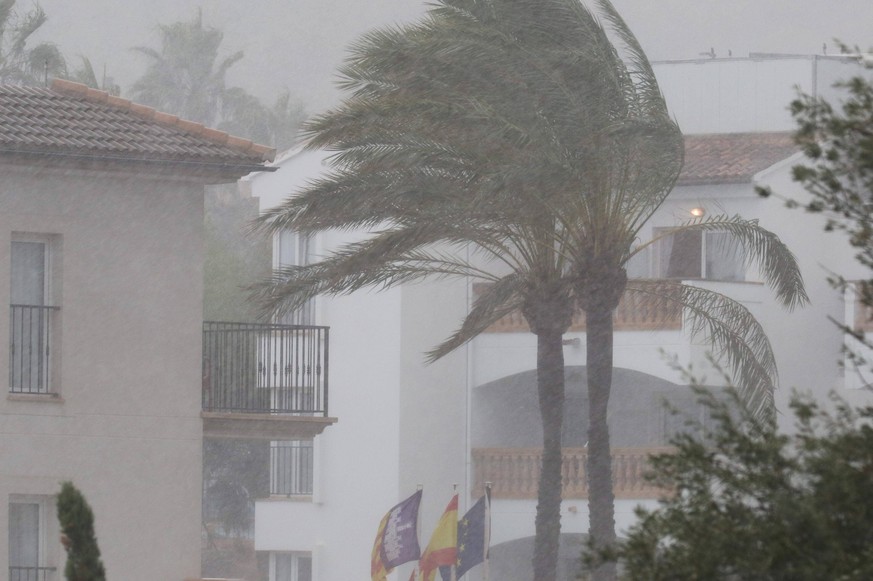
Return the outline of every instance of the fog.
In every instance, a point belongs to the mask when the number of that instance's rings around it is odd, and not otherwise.
[[[547,447],[553,444],[553,522],[561,520],[553,555],[560,581],[575,580],[594,496],[589,474],[616,466],[613,528],[622,533],[635,522],[636,505],[655,506],[664,488],[648,487],[643,476],[649,456],[712,419],[689,388],[688,368],[705,386],[726,386],[705,339],[743,334],[706,331],[677,300],[688,288],[730,296],[745,328],[766,331],[764,401],[784,413],[791,388],[809,388],[821,400],[835,386],[853,403],[865,402],[868,377],[851,377],[841,366],[842,331],[827,321],[862,321],[864,306],[831,288],[823,264],[854,281],[869,276],[840,235],[824,237],[820,218],[758,196],[756,186],[799,197],[806,194],[790,175],[797,153],[787,106],[799,89],[833,99],[832,82],[860,70],[859,58],[836,58],[839,43],[871,47],[872,0],[613,0],[653,64],[673,125],[630,155],[589,155],[590,135],[614,124],[550,124],[558,143],[580,158],[552,165],[550,139],[529,145],[479,129],[481,110],[469,111],[433,131],[436,154],[392,159],[391,179],[337,184],[345,169],[379,164],[354,160],[327,177],[325,150],[271,151],[165,117],[143,120],[134,107],[81,87],[5,89],[24,135],[54,113],[46,133],[62,134],[78,120],[25,101],[28,92],[144,123],[151,133],[98,117],[88,136],[115,130],[107,152],[81,146],[77,129],[59,156],[51,147],[0,150],[0,235],[7,239],[12,309],[44,309],[47,323],[12,328],[10,392],[29,374],[44,378],[0,407],[4,475],[0,489],[21,514],[8,533],[36,543],[10,543],[10,563],[58,581],[64,557],[50,513],[58,480],[80,481],[96,510],[97,530],[113,580],[216,577],[262,581],[343,581],[366,578],[374,540],[382,544],[390,507],[423,489],[417,534],[423,549],[451,497],[459,516],[488,496],[493,581],[529,581]],[[157,25],[191,20],[200,11],[205,25],[225,32],[220,56],[245,51],[226,79],[269,103],[285,89],[314,113],[340,103],[335,77],[351,42],[373,28],[416,20],[428,6],[421,0],[145,0],[41,0],[48,19],[34,40],[55,42],[74,69],[80,55],[119,85],[125,98],[148,64],[132,47],[161,47]],[[527,246],[504,234],[461,239],[450,233],[400,259],[441,265],[440,276],[364,289],[349,285],[341,262],[330,284],[266,322],[247,286],[279,267],[289,279],[336,251],[390,231],[449,220],[490,223],[477,214],[490,204],[514,220],[504,232],[540,228],[522,214],[558,208],[562,229],[529,241],[537,256],[544,240],[560,240],[557,279],[528,279]],[[626,243],[617,269],[591,271],[587,248],[574,248],[591,215],[570,214],[582,196],[613,195],[590,184],[634,181],[663,194],[627,237],[619,211],[610,250]],[[512,277],[529,289],[558,288],[544,303],[553,322],[551,385],[561,397],[548,417],[537,375],[542,347],[529,297],[514,289],[477,334],[431,364],[424,355],[455,333],[475,302]],[[732,228],[756,234],[759,223],[787,244],[779,270],[805,276],[813,305],[790,313],[771,295],[767,269],[741,255]],[[568,110],[537,93],[559,73],[517,89],[513,75],[483,68],[478,85],[449,105],[461,109],[487,91],[534,118]],[[232,152],[208,173],[187,172],[201,141],[163,159],[150,150],[131,160],[111,147],[140,145],[170,129]],[[317,188],[322,204],[259,238],[245,238],[258,212],[275,212],[292,194]],[[390,141],[397,126],[416,139],[422,109],[394,107],[412,117],[350,119],[350,133]],[[466,152],[443,158],[443,142],[456,132],[466,144],[487,144],[474,158],[501,180],[482,186],[468,176]],[[615,295],[603,314],[611,343],[595,332],[598,312],[577,309],[592,279]],[[417,78],[408,103],[431,103],[444,77],[441,60]],[[598,361],[612,362],[612,399],[599,405],[589,371]],[[596,68],[568,78],[562,94],[580,96],[607,76]],[[590,180],[590,167],[609,175],[614,161],[627,180]],[[553,50],[545,64],[563,74],[567,54]],[[413,560],[399,561],[392,581],[409,578]],[[687,233],[677,229],[711,219],[722,224]],[[666,155],[634,168],[638,151]],[[33,343],[40,360],[26,364],[20,354]],[[658,93],[646,92],[659,108],[659,122],[667,118]],[[785,292],[802,304],[802,283]],[[589,352],[594,336],[611,349]],[[598,448],[607,461],[589,469]],[[359,218],[384,207],[398,213]],[[203,208],[203,184],[223,184],[210,190]],[[471,58],[453,64],[466,75]],[[481,567],[466,579],[489,579]]]
[[[231,69],[229,80],[269,101],[285,87],[307,104],[309,111],[317,111],[339,98],[333,83],[335,72],[350,41],[373,27],[411,20],[424,12],[425,3],[417,0],[351,0],[328,2],[317,0],[254,0],[248,3],[235,0],[151,0],[142,3],[129,0],[91,0],[84,2],[45,0],[39,2],[50,18],[38,38],[58,43],[66,55],[88,55],[98,72],[105,64],[107,72],[125,89],[143,72],[145,61],[127,49],[133,46],[159,46],[156,25],[191,19],[200,7],[205,23],[225,31],[224,52],[244,50],[247,57]],[[835,52],[833,38],[865,48],[871,43],[869,23],[873,21],[873,3],[866,0],[739,0],[723,3],[697,0],[615,0],[615,4],[652,60],[699,58],[700,54],[714,49],[717,56],[746,56],[749,52],[819,53],[825,43]]]

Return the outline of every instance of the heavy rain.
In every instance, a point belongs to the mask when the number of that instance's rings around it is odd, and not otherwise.
[[[0,327],[10,346],[0,352],[0,376],[9,378],[8,396],[0,401],[0,563],[11,581],[351,581],[512,581],[873,578],[871,481],[873,352],[873,245],[871,239],[873,96],[873,3],[867,1],[481,0],[294,2],[0,0],[0,298],[11,306]]]

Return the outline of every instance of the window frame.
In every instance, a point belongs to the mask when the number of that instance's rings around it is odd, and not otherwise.
[[[291,581],[312,581],[315,577],[315,571],[313,553],[305,551],[271,551],[269,562],[269,577],[270,581],[279,581],[278,577],[279,561],[279,557],[287,557],[291,559]],[[309,559],[309,579],[301,578],[300,563],[301,559]]]
[[[287,266],[306,266],[312,262],[313,254],[312,250],[314,241],[312,236],[289,230],[281,230],[274,235],[273,252],[273,269],[277,270]],[[287,314],[275,322],[281,324],[310,326],[315,324],[315,313],[316,299],[312,298],[304,305],[292,313]]]
[[[60,235],[49,233],[23,232],[13,231],[9,240],[10,264],[9,279],[6,285],[10,292],[9,301],[9,333],[10,347],[8,352],[9,382],[7,393],[10,398],[46,398],[52,401],[60,401],[59,384],[60,320]],[[12,299],[13,284],[12,259],[15,243],[37,243],[43,245],[43,284],[41,304],[15,303]],[[27,386],[24,385],[23,359],[21,359],[17,378],[13,349],[18,345],[20,350],[26,340],[24,327],[25,323],[24,319],[26,310],[30,328],[27,334],[39,333],[37,343],[40,354],[46,350],[44,362],[38,354],[38,362],[27,365],[39,367],[35,390],[32,370]],[[14,338],[16,316],[20,318],[19,327],[22,336],[18,344]],[[38,321],[34,328],[33,315],[34,308],[38,314]]]
[[[57,536],[53,516],[55,511],[56,497],[49,495],[19,494],[9,494],[7,508],[7,543],[11,543],[13,534],[11,518],[11,506],[17,504],[34,504],[38,506],[37,530],[37,560],[36,568],[57,571],[57,566],[55,560],[56,552],[50,544],[49,539],[54,538],[50,535]],[[30,568],[32,565],[12,565],[11,560],[11,550],[7,554],[7,570],[11,571],[11,567],[21,567]]]
[[[696,266],[697,275],[681,276],[667,276],[667,271],[669,267],[669,257],[665,266],[664,261],[664,246],[669,240],[672,244],[673,233],[680,229],[673,227],[655,227],[652,232],[657,240],[651,253],[651,270],[654,278],[669,280],[703,280],[715,282],[746,282],[748,278],[748,269],[739,256],[738,272],[739,278],[732,278],[714,277],[710,271],[709,262],[709,246],[715,244],[709,239],[713,235],[726,234],[730,235],[730,232],[721,230],[715,231],[684,231],[683,233],[699,235],[699,262]]]

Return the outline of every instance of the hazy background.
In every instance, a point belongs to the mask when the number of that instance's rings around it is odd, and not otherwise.
[[[145,68],[145,59],[129,50],[133,46],[160,47],[156,25],[192,19],[201,7],[205,24],[224,30],[223,55],[242,49],[246,57],[232,68],[228,80],[270,102],[281,89],[287,88],[313,112],[335,103],[339,96],[334,86],[335,71],[348,44],[362,33],[374,27],[412,20],[425,11],[425,2],[418,0],[136,0],[39,0],[49,19],[37,38],[56,42],[71,60],[80,54],[90,57],[99,77],[104,67],[125,92]],[[823,42],[835,53],[834,37],[866,49],[873,44],[873,0],[613,0],[616,7],[625,18],[652,60],[693,59],[714,48],[718,57],[745,56],[750,52],[821,53]],[[19,0],[19,10],[29,8],[28,0]]]

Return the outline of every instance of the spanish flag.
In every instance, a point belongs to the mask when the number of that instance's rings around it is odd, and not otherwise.
[[[419,561],[419,581],[433,581],[440,566],[452,566],[456,564],[457,554],[458,508],[458,495],[455,494],[446,508],[435,529],[426,548]]]

